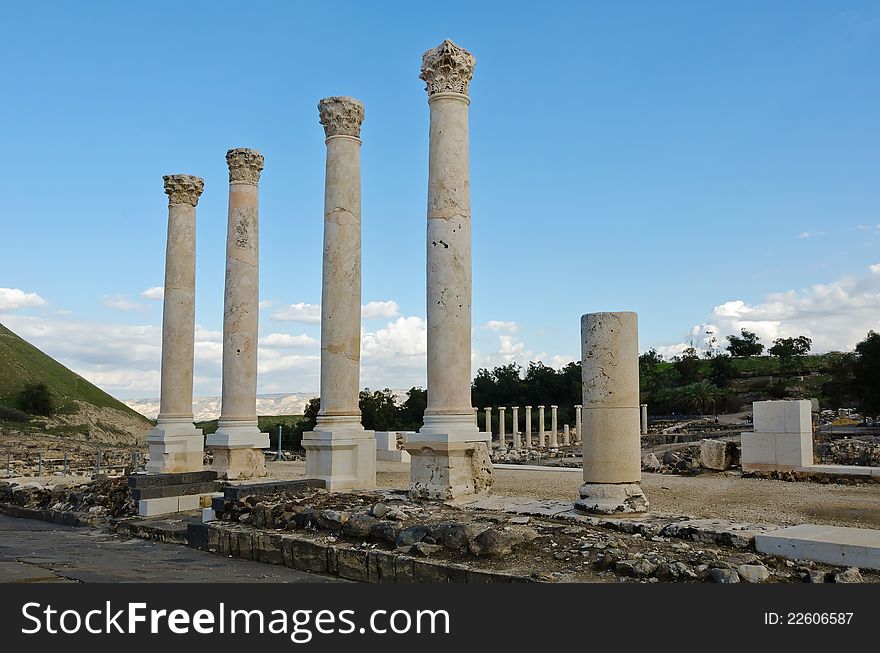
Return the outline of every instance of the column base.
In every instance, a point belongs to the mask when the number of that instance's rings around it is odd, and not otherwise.
[[[217,431],[207,437],[206,447],[213,451],[214,459],[211,467],[221,478],[229,480],[240,480],[263,477],[267,475],[264,450],[269,448],[269,435],[260,432],[256,421],[225,422],[221,419]]]
[[[487,441],[427,441],[420,438],[418,441],[407,442],[405,448],[411,457],[411,476],[410,497],[420,499],[429,499],[452,500],[468,497],[487,491],[494,481],[493,467],[490,460]]]
[[[204,468],[204,438],[202,430],[195,428],[191,420],[175,420],[159,420],[156,426],[148,432],[147,437],[149,460],[145,469],[148,474],[161,474],[200,471]]]
[[[584,483],[580,489],[580,499],[575,504],[576,509],[586,513],[601,514],[634,513],[647,511],[649,503],[639,484],[633,483],[610,484],[606,483]]]
[[[374,431],[365,431],[358,421],[357,428],[344,428],[333,430],[317,430],[303,433],[302,445],[306,452],[306,478],[323,480],[327,490],[338,491],[357,489],[372,489],[376,487],[376,440]],[[320,423],[315,429],[325,426]]]

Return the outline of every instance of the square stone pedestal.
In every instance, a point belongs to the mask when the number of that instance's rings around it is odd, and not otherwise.
[[[411,481],[410,494],[412,498],[451,500],[467,497],[486,491],[494,481],[493,467],[490,460],[487,441],[437,441],[419,440],[406,443],[405,448],[411,458]]]
[[[210,469],[217,472],[220,478],[231,480],[243,480],[267,476],[264,450],[269,448],[269,435],[260,432],[255,419],[253,422],[227,423],[221,421],[217,431],[207,437],[206,447],[213,451],[213,462]]]
[[[580,489],[580,498],[575,504],[576,509],[587,513],[600,514],[635,513],[647,511],[649,504],[647,499],[638,483],[584,483]]]
[[[204,459],[204,438],[202,430],[196,429],[191,421],[169,422],[160,421],[155,428],[148,432],[147,437],[149,460],[146,466],[147,474],[165,474],[198,471],[203,469]]]
[[[333,491],[357,489],[371,489],[376,487],[376,443],[375,432],[355,429],[344,429],[335,431],[311,431],[303,434],[302,445],[306,451],[306,477],[310,479],[319,479],[324,481],[327,489]]]

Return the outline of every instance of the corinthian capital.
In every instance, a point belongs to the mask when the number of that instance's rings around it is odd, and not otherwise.
[[[226,158],[229,169],[229,178],[230,182],[245,182],[254,184],[258,183],[262,169],[263,169],[264,157],[256,150],[244,148],[235,148],[227,151]]]
[[[325,130],[326,137],[341,135],[359,137],[361,125],[364,119],[364,106],[362,102],[354,98],[342,96],[334,96],[320,100],[318,104],[319,119]]]
[[[469,82],[473,76],[475,65],[475,57],[466,50],[458,46],[449,40],[446,40],[438,46],[423,53],[420,78],[426,82],[426,89],[430,95],[446,92],[452,92],[467,95]]]
[[[195,207],[204,188],[204,179],[195,176],[186,174],[164,175],[163,178],[165,191],[169,198],[169,204],[188,204]]]

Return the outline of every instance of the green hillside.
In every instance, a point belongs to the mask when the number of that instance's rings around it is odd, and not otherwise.
[[[12,408],[20,408],[19,395],[27,383],[45,382],[51,393],[58,414],[75,410],[74,401],[81,401],[100,408],[113,408],[134,417],[145,419],[138,413],[64,366],[0,324],[0,404]]]

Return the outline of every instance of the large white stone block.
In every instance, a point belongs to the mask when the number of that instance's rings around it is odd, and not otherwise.
[[[742,469],[756,471],[774,469],[776,464],[776,447],[775,438],[772,434],[747,432],[741,434],[741,463]]]
[[[376,468],[377,446],[374,431],[343,430],[341,431],[312,431],[303,434],[302,445],[306,451],[306,477],[325,480],[327,490],[336,491],[355,489],[371,489],[376,487]]]
[[[760,552],[800,560],[809,560],[844,566],[854,566],[871,569],[880,569],[880,530],[807,524],[803,524],[755,535],[755,547]]]
[[[811,402],[807,400],[775,400],[753,402],[753,422],[755,432],[772,433],[812,433]]]
[[[494,480],[493,468],[489,456],[489,450],[486,442],[426,441],[409,441],[405,447],[411,456],[411,478],[410,495],[414,498],[452,500],[470,496],[488,490]]]
[[[204,437],[202,431],[194,427],[191,420],[184,419],[177,422],[171,421],[159,423],[156,427],[148,432],[147,439],[149,454],[149,460],[146,466],[146,471],[151,474],[178,473],[182,472],[199,471],[203,469],[204,455]]]
[[[410,454],[403,449],[398,448],[399,444],[404,444],[415,436],[415,432],[381,432],[377,431],[375,434],[376,438],[376,457],[378,461],[403,462],[410,462]]]
[[[741,462],[743,470],[748,471],[791,470],[813,465],[812,435],[800,433],[743,433],[741,437],[742,447]]]

